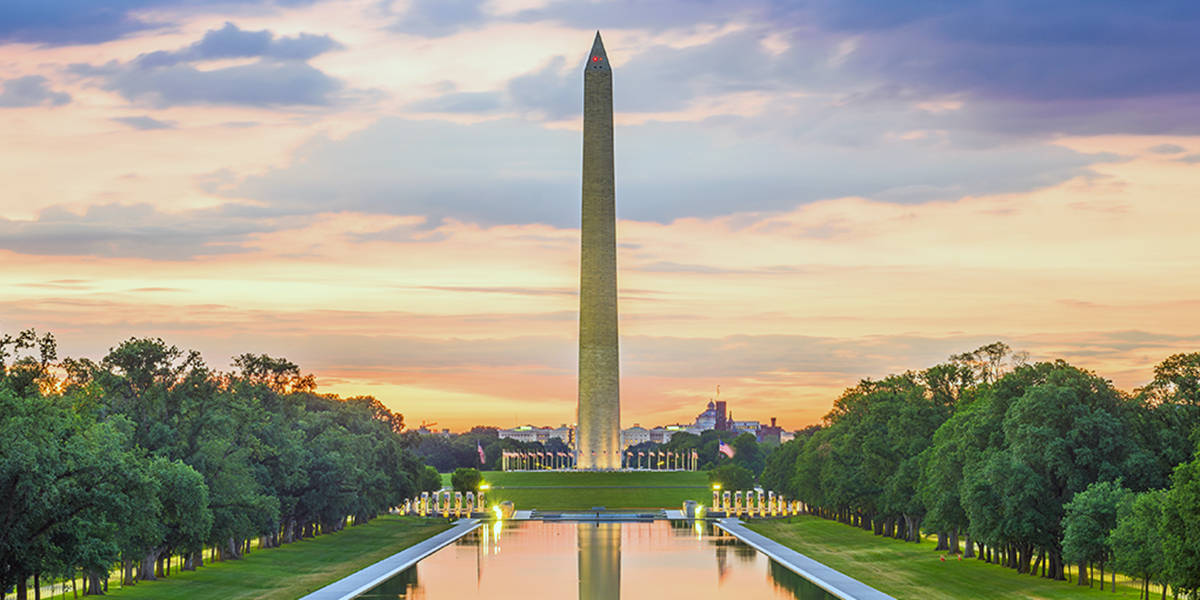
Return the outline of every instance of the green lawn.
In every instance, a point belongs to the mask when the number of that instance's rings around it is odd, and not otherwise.
[[[252,551],[242,560],[208,563],[196,571],[173,573],[170,577],[156,581],[146,581],[122,589],[115,579],[110,581],[109,596],[121,599],[187,600],[280,599],[295,599],[372,564],[449,527],[447,523],[387,515],[377,518],[366,524],[272,549]],[[67,598],[73,597],[68,591]]]
[[[490,471],[484,473],[484,481],[491,486],[486,497],[488,505],[510,499],[518,509],[565,510],[585,510],[595,506],[621,510],[668,508],[679,508],[685,500],[695,500],[706,505],[712,501],[706,472],[506,472]]]
[[[1137,599],[1139,584],[1119,575],[1117,593],[1110,593],[1107,583],[1104,592],[1070,583],[1017,574],[1012,570],[973,559],[958,559],[934,550],[936,544],[928,539],[919,544],[902,542],[875,536],[871,532],[811,516],[796,516],[787,520],[750,522],[747,526],[808,556],[897,598],[916,598],[921,600],[994,599]],[[939,559],[946,555],[945,563]]]
[[[483,471],[484,481],[495,486],[528,486],[537,487],[560,486],[665,486],[700,487],[710,490],[706,472],[677,472],[673,471],[661,472],[592,472],[586,471],[548,472],[515,472]]]

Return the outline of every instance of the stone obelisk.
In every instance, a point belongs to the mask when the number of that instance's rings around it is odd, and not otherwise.
[[[582,194],[578,408],[578,424],[576,432],[577,469],[614,470],[621,467],[619,404],[618,328],[615,225],[615,199],[613,141],[612,72],[598,31],[584,71]]]

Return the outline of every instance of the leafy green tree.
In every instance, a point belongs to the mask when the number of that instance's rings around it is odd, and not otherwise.
[[[978,438],[970,433],[979,413],[969,405],[961,408],[934,432],[932,445],[921,453],[920,458],[922,466],[917,487],[918,499],[926,509],[925,526],[944,535],[947,543],[942,549],[958,552],[958,534],[968,532],[970,523],[963,505],[961,487],[964,475],[964,467],[977,450]],[[964,555],[971,558],[974,554],[974,545],[968,533]]]
[[[239,558],[256,535],[265,548],[368,520],[416,493],[420,482],[430,488],[441,487],[436,471],[431,474],[405,445],[402,418],[372,397],[341,398],[314,394],[311,376],[304,376],[292,362],[263,355],[243,355],[234,361],[234,373],[211,372],[197,353],[181,350],[158,339],[129,339],[113,348],[102,361],[67,359],[57,362],[54,337],[29,331],[0,338],[0,590],[14,585],[23,599],[29,577],[85,571],[85,594],[102,593],[110,567],[119,564],[124,582],[164,577],[167,557],[185,555],[185,569],[202,565],[201,548],[213,546],[222,558]]]
[[[0,389],[0,582],[0,589],[16,586],[20,597],[28,577],[47,572],[62,572],[74,568],[83,568],[87,574],[87,591],[99,593],[100,578],[119,556],[116,531],[131,524],[136,515],[128,498],[145,497],[146,478],[138,476],[137,457],[128,451],[131,424],[122,418],[102,423],[80,418],[56,399],[35,397],[17,398],[9,390]]]
[[[723,489],[732,491],[753,489],[754,485],[754,475],[751,471],[740,465],[733,463],[726,463],[708,471],[708,477],[711,484],[720,484]]]
[[[1177,467],[1173,473],[1171,486],[1162,499],[1162,545],[1167,577],[1178,591],[1194,595],[1200,595],[1200,452],[1196,458]]]
[[[1115,482],[1101,482],[1092,484],[1077,494],[1064,506],[1063,532],[1063,556],[1066,561],[1079,564],[1098,563],[1100,572],[1100,589],[1104,589],[1104,568],[1112,556],[1112,548],[1109,542],[1109,535],[1116,526],[1118,508],[1129,498],[1130,492]],[[1088,579],[1081,576],[1080,585]]]
[[[1036,366],[1045,372],[1045,381],[1031,387],[1012,403],[1004,419],[1005,452],[1013,463],[1012,480],[998,482],[1008,499],[1040,497],[1036,505],[1040,510],[1025,510],[1022,504],[1003,514],[1014,534],[1013,540],[1019,557],[1017,568],[1020,573],[1028,572],[1034,549],[1044,550],[1050,555],[1051,577],[1063,579],[1061,552],[1063,506],[1076,494],[1094,482],[1137,477],[1128,467],[1128,459],[1135,454],[1136,446],[1131,430],[1127,402],[1108,381],[1060,362]],[[1087,572],[1081,568],[1081,579]]]
[[[1155,378],[1142,391],[1156,403],[1174,403],[1200,408],[1200,352],[1171,355],[1154,368]]]
[[[451,479],[452,486],[454,490],[459,492],[478,491],[479,486],[483,479],[482,475],[478,469],[466,467],[460,467],[453,472]]]
[[[798,438],[781,444],[767,459],[765,468],[760,476],[760,480],[765,488],[781,493],[787,498],[797,498],[798,492],[794,478],[798,459],[803,448],[804,439]]]
[[[1146,386],[1136,391],[1141,404],[1137,425],[1139,438],[1148,451],[1143,470],[1150,478],[1146,488],[1164,488],[1169,486],[1171,473],[1175,466],[1190,460],[1200,435],[1200,353],[1172,355],[1155,367],[1155,378]]]
[[[735,454],[732,460],[736,463],[742,466],[756,475],[762,472],[765,465],[765,454],[760,446],[757,442],[755,435],[750,433],[742,433],[735,438],[732,444]]]
[[[1165,570],[1164,541],[1162,527],[1164,502],[1166,493],[1160,490],[1139,493],[1125,498],[1118,509],[1116,526],[1107,539],[1114,555],[1113,568],[1143,580],[1141,597],[1149,599],[1149,585],[1152,580],[1160,579]]]
[[[439,490],[443,487],[440,474],[434,467],[426,465],[423,469],[417,482],[417,491],[427,491],[431,492]]]

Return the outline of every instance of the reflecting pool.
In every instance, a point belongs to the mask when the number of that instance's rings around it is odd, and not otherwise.
[[[419,600],[484,599],[535,599],[626,600],[684,598],[832,600],[831,595],[712,525],[679,521],[630,522],[621,523],[520,521],[487,523],[360,597]]]

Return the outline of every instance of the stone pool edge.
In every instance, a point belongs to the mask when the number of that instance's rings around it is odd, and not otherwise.
[[[397,553],[310,593],[300,598],[300,600],[348,600],[358,596],[408,568],[424,558],[450,544],[480,526],[481,521],[477,519],[458,519],[451,528],[412,545]]]
[[[751,531],[737,518],[723,518],[715,521],[716,526],[831,594],[843,600],[894,600],[896,599],[777,542],[761,534]]]

